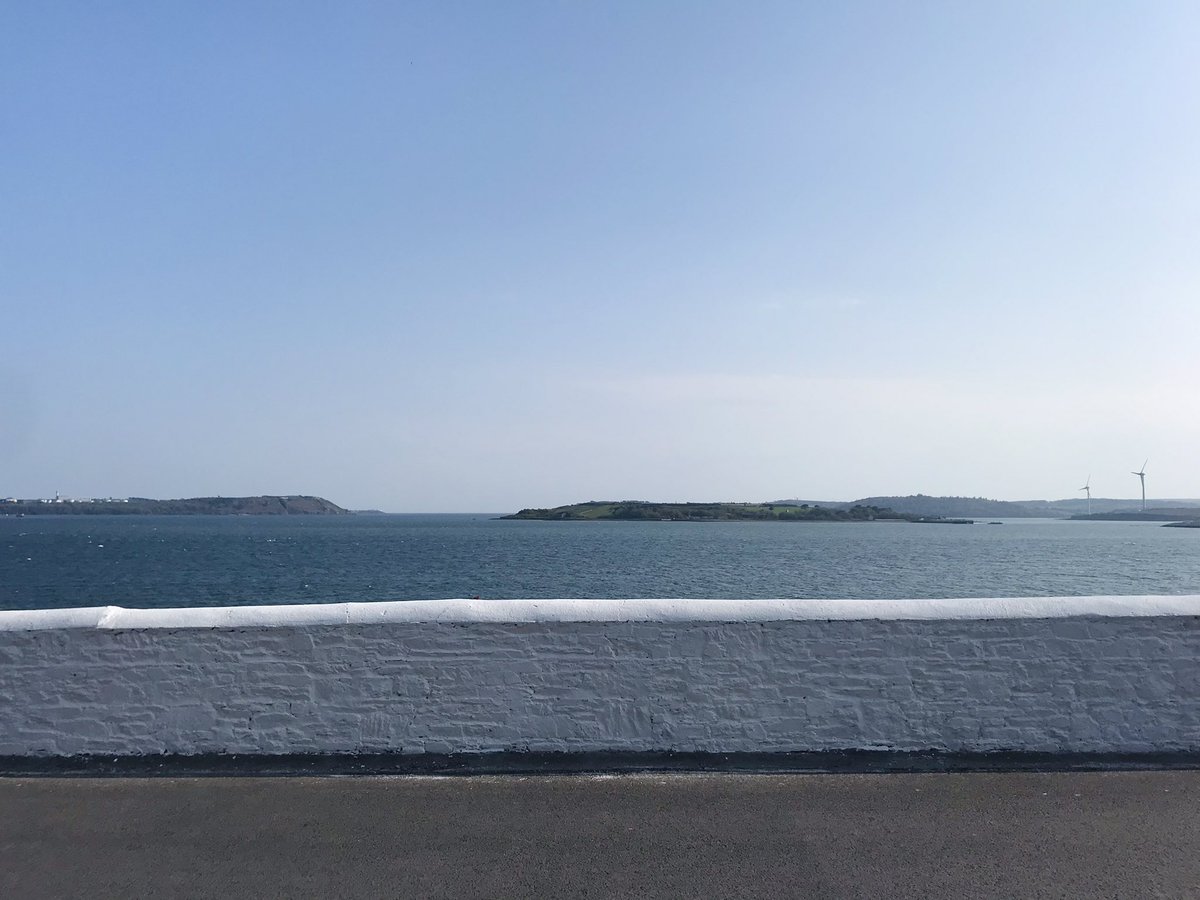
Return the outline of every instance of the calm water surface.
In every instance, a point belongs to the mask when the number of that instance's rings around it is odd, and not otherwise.
[[[514,598],[694,597],[699,598],[927,598],[940,597],[1200,593],[1200,529],[1170,529],[1155,523],[1109,523],[1009,519],[1002,525],[951,526],[896,523],[707,523],[609,522],[581,523],[498,521],[484,515],[345,517],[0,517],[0,609],[112,605],[137,607],[262,604],[467,597]]]

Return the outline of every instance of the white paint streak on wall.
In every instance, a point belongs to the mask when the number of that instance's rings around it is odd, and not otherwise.
[[[434,601],[204,609],[128,610],[113,608],[0,613],[0,754],[290,753],[650,750],[765,751],[867,748],[1124,752],[1200,749],[1200,596],[881,601],[552,600],[548,601]]]

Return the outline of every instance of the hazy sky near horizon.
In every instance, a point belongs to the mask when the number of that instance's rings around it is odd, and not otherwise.
[[[1200,5],[1191,2],[813,3],[46,3],[0,6],[0,495],[157,496],[317,493],[343,505],[401,511],[497,511],[594,499],[848,499],[880,493],[970,494],[1012,499],[1074,496],[1090,473],[1095,496],[1136,497],[1135,470],[1147,456],[1150,496],[1200,496]]]

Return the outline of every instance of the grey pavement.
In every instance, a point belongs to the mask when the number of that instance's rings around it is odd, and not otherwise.
[[[528,776],[432,777],[0,779],[0,897],[812,897],[817,898],[1200,897],[1200,771],[1078,773]]]

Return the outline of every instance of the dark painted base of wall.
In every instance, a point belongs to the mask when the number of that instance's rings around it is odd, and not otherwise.
[[[927,751],[846,750],[840,751],[764,753],[636,752],[547,753],[521,752],[451,754],[204,755],[89,756],[51,757],[0,756],[0,777],[242,777],[413,775],[462,776],[495,775],[582,775],[608,773],[857,773],[1042,772],[1200,769],[1200,751],[1085,754],[1010,751],[974,753]]]

